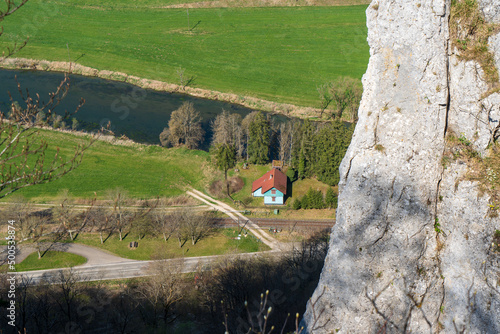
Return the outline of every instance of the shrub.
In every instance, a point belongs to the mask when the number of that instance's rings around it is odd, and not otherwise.
[[[294,210],[298,210],[301,209],[301,203],[300,198],[299,200],[298,198],[294,200],[292,206],[292,207]]]
[[[286,173],[286,176],[291,180],[289,181],[293,182],[297,180],[297,173],[295,169],[291,168],[289,168]]]
[[[299,210],[300,208],[305,209],[321,209],[325,208],[325,203],[323,199],[323,193],[319,190],[315,190],[311,188],[310,187],[308,191],[300,200],[296,199],[293,204],[293,208],[296,209],[296,206],[300,205]]]
[[[325,203],[330,209],[332,208],[336,208],[337,206],[338,200],[337,196],[334,191],[333,188],[329,188],[326,193],[325,198]]]

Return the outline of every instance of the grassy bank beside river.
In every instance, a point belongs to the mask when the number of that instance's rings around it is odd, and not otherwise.
[[[340,76],[350,76],[359,79],[365,71],[369,58],[365,13],[366,6],[234,8],[200,8],[186,9],[158,8],[158,1],[144,0],[139,7],[131,6],[129,1],[101,1],[95,6],[86,2],[31,0],[14,15],[3,22],[4,33],[0,42],[0,48],[5,49],[23,41],[29,36],[29,44],[16,55],[21,58],[75,63],[100,71],[109,71],[110,76],[116,72],[124,73],[130,82],[148,78],[152,86],[167,82],[183,86],[188,82],[189,94],[212,95],[207,97],[232,101],[257,109],[269,110],[275,107],[261,105],[263,100],[300,106],[316,108],[320,105],[317,87]]]
[[[84,154],[82,163],[73,171],[61,178],[48,183],[25,188],[16,192],[35,202],[49,202],[57,197],[61,190],[68,189],[71,196],[77,198],[92,198],[105,199],[109,190],[120,188],[128,192],[129,196],[136,198],[148,198],[177,196],[183,194],[186,186],[201,188],[211,179],[212,169],[209,163],[209,153],[198,150],[190,150],[183,148],[168,148],[138,144],[131,141],[121,141],[108,137],[104,137],[92,144]],[[74,152],[74,147],[89,140],[88,135],[80,133],[72,133],[41,129],[35,140],[48,142],[47,158],[53,156],[58,148],[61,157],[70,157]]]

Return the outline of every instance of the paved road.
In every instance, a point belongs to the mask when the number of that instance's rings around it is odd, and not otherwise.
[[[148,276],[152,274],[147,270],[151,264],[158,261],[138,261],[123,259],[126,261],[94,265],[85,264],[80,266],[74,267],[71,270],[77,281],[90,281],[116,279],[130,278]],[[66,272],[71,269],[52,269],[48,270],[41,270],[15,273],[18,277],[22,276],[27,279],[31,279],[32,282],[36,284],[43,280],[50,282],[57,283],[59,277],[62,272]],[[224,256],[209,256],[184,258],[183,273],[187,273],[196,271],[198,267],[208,265],[214,260]],[[240,257],[250,257],[257,256],[262,253],[245,253],[236,255]],[[180,259],[173,259],[165,261],[169,262],[176,262]]]
[[[53,251],[62,251],[76,254],[87,258],[85,265],[89,266],[101,264],[120,262],[133,261],[133,260],[122,258],[109,253],[103,250],[96,248],[80,244],[60,243],[54,243],[49,250]],[[36,249],[31,245],[23,244],[17,249],[16,258],[16,263],[19,263],[24,260],[27,256],[36,251]],[[7,246],[3,246],[0,255],[0,264],[5,261],[7,254],[6,250]]]

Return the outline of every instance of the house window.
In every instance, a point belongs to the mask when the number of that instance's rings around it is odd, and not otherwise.
[[[271,194],[274,194],[272,195],[276,194],[276,190],[274,188],[271,192]]]
[[[272,197],[272,202],[275,202],[276,198],[277,197]]]

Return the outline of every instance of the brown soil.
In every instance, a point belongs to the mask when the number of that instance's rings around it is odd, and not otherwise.
[[[367,0],[218,0],[214,1],[201,1],[197,2],[163,6],[160,8],[216,8],[239,7],[282,7],[315,6],[334,6],[357,5],[368,4],[371,2]]]
[[[213,182],[212,182],[209,188],[209,193],[214,196],[220,198],[226,197],[227,195],[226,184],[224,180],[217,180]],[[236,176],[233,177],[228,179],[229,187],[230,194],[232,194],[239,191],[243,188],[244,184],[244,182],[240,177]]]

